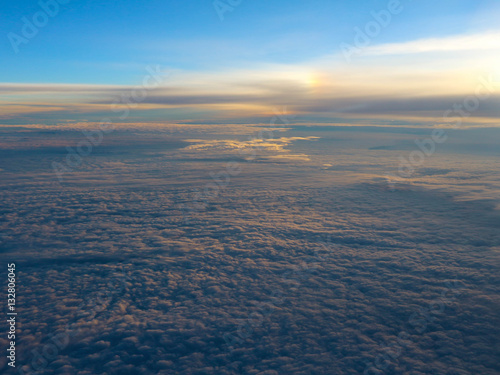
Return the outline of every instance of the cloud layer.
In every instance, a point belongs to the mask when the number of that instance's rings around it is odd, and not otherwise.
[[[482,185],[498,186],[496,156],[473,152],[449,155],[453,147],[429,160],[412,179],[389,189],[383,174],[397,162],[397,156],[412,150],[410,139],[427,134],[427,128],[390,130],[293,128],[276,139],[269,152],[309,155],[309,161],[245,162],[234,151],[247,141],[242,135],[213,133],[209,127],[195,134],[177,134],[174,148],[171,133],[138,129],[114,133],[76,170],[68,174],[60,185],[49,164],[64,157],[50,130],[3,129],[3,135],[38,140],[43,146],[1,150],[2,168],[1,262],[17,262],[22,321],[19,327],[18,358],[26,372],[37,368],[41,374],[66,373],[93,374],[334,374],[382,373],[497,374],[500,370],[498,359],[498,285],[499,213],[478,189]],[[192,220],[186,225],[181,208],[229,161],[238,161],[242,169],[216,197],[209,199],[206,208],[192,213]],[[76,133],[57,134],[72,144]],[[49,354],[58,341],[57,356]],[[204,142],[189,143],[194,138]]]
[[[97,121],[106,116],[119,116],[126,106],[131,115],[128,121],[136,121],[138,117],[145,122],[174,121],[205,122],[207,118],[220,123],[254,123],[275,108],[286,106],[291,112],[300,116],[302,122],[355,122],[361,119],[378,119],[388,124],[395,119],[417,123],[441,122],[446,111],[480,92],[482,96],[481,105],[465,117],[464,122],[471,125],[483,124],[498,125],[499,115],[495,104],[498,100],[498,58],[500,51],[497,30],[480,33],[456,35],[434,39],[416,40],[393,44],[373,44],[357,48],[358,53],[348,63],[340,54],[328,55],[298,64],[255,64],[251,66],[235,66],[232,70],[188,71],[160,69],[165,78],[161,86],[149,89],[147,96],[138,100],[131,98],[131,93],[138,87],[128,86],[66,84],[26,84],[6,83],[0,84],[0,97],[3,115],[0,119],[3,123],[60,123],[66,121]]]

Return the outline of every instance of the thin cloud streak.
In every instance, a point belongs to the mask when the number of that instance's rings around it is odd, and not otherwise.
[[[462,35],[440,38],[430,38],[400,43],[392,43],[377,45],[365,48],[361,54],[364,55],[384,55],[407,54],[414,54],[430,52],[474,51],[487,50],[500,50],[500,32],[496,31],[492,32],[468,35]]]
[[[500,32],[453,36],[445,38],[418,40],[397,44],[384,44],[367,48],[359,60],[347,65],[334,55],[299,65],[260,64],[246,69],[236,68],[229,71],[176,71],[169,79],[168,84],[152,89],[148,97],[134,104],[130,112],[140,114],[144,121],[177,121],[181,118],[188,121],[210,116],[212,120],[235,122],[260,116],[274,107],[285,106],[293,113],[301,116],[303,121],[318,122],[334,117],[350,119],[354,116],[385,116],[387,120],[402,118],[440,121],[445,110],[474,94],[481,79],[487,81],[487,89],[491,95],[465,122],[483,122],[486,117],[490,123],[498,122],[499,115],[493,103],[498,99],[495,77],[500,55]],[[62,122],[66,120],[91,121],[104,112],[121,111],[116,99],[129,94],[133,86],[64,84],[0,84],[0,104],[4,121],[19,116],[33,117],[32,123],[38,123],[37,115],[42,113],[54,122]],[[483,51],[479,56],[461,55],[472,49]]]

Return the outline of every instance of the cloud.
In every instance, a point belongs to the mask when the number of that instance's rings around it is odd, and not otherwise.
[[[496,31],[482,33],[465,35],[455,35],[447,37],[437,38],[430,38],[400,43],[390,43],[371,46],[363,49],[362,55],[378,55],[417,54],[422,53],[437,52],[442,53],[462,51],[472,52],[475,51],[486,51],[489,53],[500,50],[500,32]]]
[[[74,140],[75,132],[22,128],[2,129],[2,136],[30,139],[17,148],[0,149],[0,158],[9,158],[2,173],[2,217],[0,221],[2,261],[18,263],[23,319],[17,342],[19,365],[26,370],[35,364],[42,375],[55,373],[164,374],[304,373],[339,374],[361,373],[405,331],[409,336],[399,355],[390,360],[387,371],[431,373],[442,370],[450,373],[497,374],[499,361],[494,343],[499,334],[497,253],[499,214],[485,198],[493,195],[498,186],[498,168],[489,155],[459,153],[438,155],[421,168],[412,182],[390,191],[381,176],[395,164],[402,148],[408,151],[415,136],[426,136],[428,129],[394,129],[291,127],[274,140],[261,141],[269,159],[309,154],[311,163],[297,163],[291,159],[264,163],[240,161],[242,171],[206,209],[196,212],[190,224],[186,224],[178,204],[192,201],[192,191],[200,190],[238,149],[251,145],[241,137],[242,128],[218,127],[213,133],[210,126],[182,129],[179,139],[195,141],[172,149],[159,147],[170,138],[170,132],[136,126],[110,134],[101,151],[93,155],[60,186],[49,165],[64,156],[44,147],[34,149],[34,145]],[[460,151],[462,142],[495,144],[499,129],[487,129],[480,135],[470,129],[452,142]],[[460,286],[459,296],[440,310],[436,304],[455,282]],[[64,339],[61,350],[51,357],[55,338]],[[417,330],[422,324],[421,310],[430,318],[424,331]],[[227,348],[226,334],[236,338],[233,352]],[[389,144],[393,149],[370,149]],[[478,195],[462,199],[467,192]],[[409,320],[415,312],[420,320]]]
[[[486,81],[491,98],[487,100],[472,114],[464,119],[464,123],[471,125],[498,122],[498,114],[494,109],[498,88],[499,31],[491,31],[477,34],[457,35],[436,39],[415,40],[402,43],[373,45],[362,49],[361,55],[348,64],[338,55],[330,55],[297,64],[255,64],[250,67],[205,71],[174,71],[162,86],[149,90],[147,96],[130,106],[130,121],[167,122],[189,121],[193,123],[211,121],[229,123],[255,123],[276,108],[285,106],[305,122],[350,122],[368,117],[384,120],[389,125],[394,118],[418,123],[442,121],[442,114],[458,101],[458,106],[470,95],[475,95],[481,82]],[[102,118],[121,114],[119,110],[127,107],[119,98],[129,97],[134,85],[26,84],[0,84],[0,94],[2,109],[2,123],[55,123],[69,121],[98,121]]]
[[[269,138],[262,139],[256,138],[247,141],[227,140],[186,140],[187,142],[191,142],[196,144],[187,147],[186,150],[213,151],[211,150],[220,151],[226,151],[243,150],[251,148],[256,148],[271,151],[284,151],[284,148],[294,141],[301,140],[312,140],[319,139],[319,137],[311,136],[307,137],[291,137]]]

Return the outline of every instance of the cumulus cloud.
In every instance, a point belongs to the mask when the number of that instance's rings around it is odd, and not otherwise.
[[[108,142],[116,147],[112,153],[105,145],[61,186],[50,169],[50,162],[61,156],[48,147],[0,150],[5,163],[2,173],[1,260],[19,264],[19,293],[23,319],[18,331],[19,365],[27,373],[36,368],[40,374],[67,373],[92,374],[345,374],[362,373],[382,355],[388,353],[387,345],[401,343],[400,334],[406,332],[403,346],[392,346],[385,373],[497,374],[500,368],[495,343],[499,334],[498,257],[500,215],[487,200],[462,198],[469,177],[498,187],[497,168],[488,155],[462,153],[450,158],[448,153],[439,154],[419,170],[414,180],[389,190],[383,176],[403,150],[411,150],[411,138],[427,134],[428,129],[400,129],[396,132],[346,128],[333,130],[292,126],[279,139],[262,141],[272,157],[308,154],[310,163],[297,163],[293,160],[264,163],[240,161],[242,172],[187,225],[177,205],[191,199],[190,192],[203,186],[247,142],[232,134],[212,134],[208,125],[206,132],[178,134],[183,146],[168,149],[158,146],[171,135],[137,130],[112,133]],[[49,142],[50,134],[40,129],[9,129],[9,136]],[[454,297],[440,309],[443,294]],[[470,133],[452,142],[471,141]],[[475,158],[469,169],[463,161]],[[224,155],[224,160],[213,159],[215,154]]]

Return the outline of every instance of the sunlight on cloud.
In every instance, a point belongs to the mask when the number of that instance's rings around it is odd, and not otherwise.
[[[326,56],[299,64],[255,64],[245,69],[205,71],[176,71],[161,86],[150,90],[148,97],[130,108],[130,112],[141,111],[142,118],[149,112],[148,120],[154,122],[203,121],[204,118],[231,123],[242,121],[251,124],[269,113],[271,108],[288,107],[290,112],[298,115],[303,122],[324,122],[331,118],[350,120],[364,118],[381,119],[386,122],[399,119],[440,122],[444,112],[457,101],[462,101],[476,90],[480,79],[493,75],[495,81],[499,82],[500,31],[491,31],[486,33],[417,40],[400,43],[374,45],[363,49],[361,54],[349,64],[339,54]],[[114,110],[113,103],[116,98],[130,93],[131,86],[32,84],[1,84],[0,89],[3,120],[23,115],[38,123],[37,115],[44,112],[63,121],[74,118],[76,114],[99,115]],[[469,123],[498,122],[498,116],[489,103],[464,120]],[[89,117],[87,121],[96,121]]]
[[[377,45],[365,48],[362,54],[367,55],[381,55],[404,54],[410,54],[430,52],[472,51],[477,50],[500,50],[500,31],[494,31],[486,33],[467,35],[462,35],[440,38],[436,38],[422,39],[408,42],[398,43],[393,43]]]
[[[248,160],[271,160],[310,161],[309,156],[304,154],[291,154],[287,147],[296,141],[314,141],[319,139],[319,137],[311,136],[306,137],[285,137],[266,139],[258,139],[254,138],[247,141],[230,140],[226,139],[218,140],[206,140],[188,139],[187,142],[194,143],[183,150],[190,152],[196,152],[196,155],[203,154],[215,154],[219,156],[226,154],[229,155],[236,153]]]
[[[316,140],[320,137],[310,136],[308,137],[282,137],[274,139],[252,139],[248,141],[228,140],[204,140],[188,139],[185,141],[195,143],[185,148],[189,150],[205,151],[209,150],[218,151],[235,151],[256,148],[268,151],[277,151],[279,152],[284,151],[285,147],[291,144],[292,142],[300,140]]]

